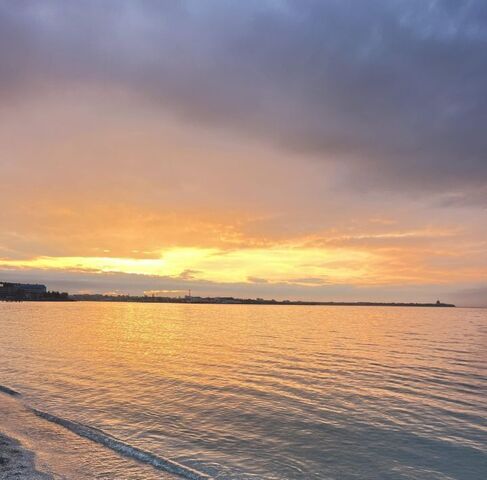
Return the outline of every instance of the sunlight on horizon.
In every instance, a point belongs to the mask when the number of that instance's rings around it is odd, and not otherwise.
[[[6,260],[0,261],[5,267],[16,268],[62,269],[74,271],[90,271],[177,277],[181,279],[194,279],[225,283],[248,282],[289,282],[306,285],[318,285],[331,280],[338,282],[365,279],[369,274],[367,262],[373,259],[373,255],[367,252],[350,250],[336,250],[328,251],[324,249],[289,246],[283,246],[275,248],[259,249],[222,250],[215,248],[174,248],[162,251],[160,258],[74,257],[41,257],[25,260]]]

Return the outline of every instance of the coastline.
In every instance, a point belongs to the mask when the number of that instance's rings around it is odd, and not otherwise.
[[[177,297],[162,297],[123,295],[83,294],[77,294],[67,297],[71,300],[79,302],[87,301],[94,302],[118,302],[141,303],[157,303],[219,305],[257,305],[280,306],[332,306],[371,307],[410,307],[443,308],[455,308],[456,305],[438,301],[434,303],[402,302],[375,302],[359,301],[355,302],[337,301],[312,301],[263,299],[259,298],[255,299],[249,298],[225,297],[197,297],[193,296]]]
[[[36,469],[35,453],[24,447],[19,440],[13,438],[6,435],[0,430],[0,480],[12,480],[16,479],[33,480],[53,480],[50,475],[43,473]]]
[[[128,446],[99,430],[37,410],[23,401],[21,393],[6,386],[0,385],[0,480],[52,480],[56,479],[77,480],[90,480],[94,478],[106,478],[106,470],[112,469],[124,472],[124,478],[136,480],[174,480],[178,478],[208,478],[203,475],[193,475],[192,469],[181,466],[170,460],[165,461],[156,456]]]
[[[441,302],[438,298],[437,302],[412,302],[356,301],[329,301],[295,300],[286,299],[282,300],[258,298],[246,298],[230,296],[206,296],[192,295],[190,288],[186,296],[161,296],[154,293],[148,295],[146,291],[143,295],[119,294],[98,294],[94,293],[70,294],[66,292],[48,291],[47,286],[42,284],[28,284],[4,282],[0,281],[0,301],[11,302],[62,302],[85,301],[120,302],[197,304],[233,304],[256,305],[273,305],[324,306],[336,306],[371,307],[375,306],[398,307],[455,307],[454,304]]]

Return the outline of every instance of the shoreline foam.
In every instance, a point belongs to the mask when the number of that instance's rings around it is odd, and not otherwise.
[[[12,480],[21,478],[27,480],[53,480],[52,476],[45,472],[58,472],[59,466],[63,472],[61,478],[80,478],[62,467],[63,458],[58,445],[53,451],[61,454],[61,458],[46,457],[45,452],[32,447],[36,444],[28,433],[33,434],[33,427],[38,438],[44,430],[52,440],[53,433],[61,442],[71,437],[73,443],[91,444],[102,453],[104,458],[117,457],[127,464],[128,468],[140,470],[141,478],[185,478],[192,480],[209,480],[211,477],[187,466],[133,446],[98,429],[39,410],[25,403],[20,393],[7,386],[0,385],[0,394],[5,400],[0,405],[0,459],[0,480]],[[29,424],[33,421],[30,431],[17,430],[27,420]],[[39,464],[46,467],[44,471],[39,471]],[[155,473],[147,475],[147,469],[151,470]],[[140,478],[132,473],[130,478]]]
[[[36,467],[36,453],[28,449],[17,439],[7,435],[2,431],[0,425],[0,480],[8,480],[21,478],[27,480],[52,480],[51,476],[45,473],[40,472]],[[13,397],[21,397],[20,393],[6,386],[0,385],[0,392]]]
[[[32,413],[45,420],[63,427],[79,436],[86,438],[128,458],[132,458],[140,462],[146,463],[159,470],[175,474],[181,477],[191,480],[211,480],[210,476],[174,461],[167,458],[162,457],[128,444],[98,429],[35,409],[31,408]]]

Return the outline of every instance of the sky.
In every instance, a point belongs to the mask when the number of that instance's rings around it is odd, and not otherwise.
[[[115,293],[177,295],[223,295],[285,299],[355,301],[447,301],[470,306],[487,306],[487,54],[487,3],[483,0],[217,0],[83,0],[0,0],[0,280],[37,282],[71,293]]]

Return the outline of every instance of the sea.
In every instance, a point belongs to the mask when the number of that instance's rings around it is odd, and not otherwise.
[[[20,439],[24,447],[35,452],[39,468],[57,479],[240,479],[350,480],[355,479],[482,480],[487,478],[487,310],[469,308],[156,304],[84,302],[60,303],[0,303],[0,431]]]

